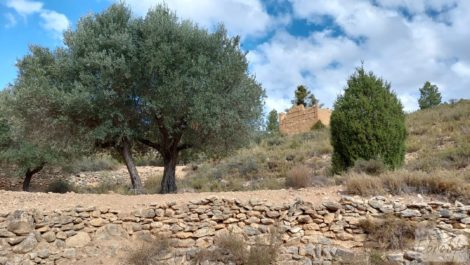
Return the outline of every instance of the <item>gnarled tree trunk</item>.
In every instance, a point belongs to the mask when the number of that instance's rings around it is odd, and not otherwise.
[[[34,175],[39,172],[43,169],[45,164],[44,163],[33,169],[28,168],[25,174],[25,177],[23,183],[22,189],[27,192],[29,191],[30,185],[31,180]]]
[[[131,149],[131,145],[128,140],[123,140],[121,144],[120,144],[118,148],[124,160],[129,173],[132,185],[133,188],[135,192],[139,194],[143,192],[143,188],[142,184],[141,179],[136,168],[135,163],[132,156]]]
[[[163,157],[164,163],[164,169],[163,176],[161,184],[161,188],[160,193],[164,194],[169,193],[176,193],[177,189],[176,182],[176,177],[175,175],[176,171],[176,167],[178,155],[178,152],[174,152]]]

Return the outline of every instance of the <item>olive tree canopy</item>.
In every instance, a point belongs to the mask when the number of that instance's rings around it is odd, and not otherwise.
[[[245,142],[253,131],[260,127],[264,90],[247,71],[248,65],[245,52],[240,49],[238,37],[229,37],[222,26],[213,32],[201,28],[189,21],[179,19],[163,5],[150,10],[144,18],[132,16],[130,9],[122,4],[115,4],[101,13],[82,17],[74,30],[70,29],[64,35],[64,47],[53,51],[38,47],[31,47],[31,53],[18,62],[19,76],[13,90],[24,91],[17,94],[16,107],[22,109],[19,114],[26,123],[31,122],[43,132],[49,131],[53,134],[64,134],[87,142],[87,146],[106,147],[119,151],[128,168],[134,188],[138,190],[143,188],[132,158],[132,147],[138,142],[156,149],[164,159],[165,167],[161,190],[164,193],[176,191],[175,168],[181,150],[191,149],[209,154],[217,154],[239,146]],[[48,120],[35,121],[33,107],[40,107]]]

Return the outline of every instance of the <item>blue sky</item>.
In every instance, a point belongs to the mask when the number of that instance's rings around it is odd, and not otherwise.
[[[470,98],[470,17],[470,1],[466,0],[197,0],[166,0],[167,5],[177,13],[179,17],[190,19],[211,30],[220,22],[224,23],[230,34],[242,36],[242,46],[248,53],[250,70],[267,91],[266,110],[274,108],[281,111],[288,107],[296,85],[303,84],[310,88],[325,106],[331,107],[337,95],[341,93],[348,78],[364,60],[365,67],[390,82],[407,110],[411,111],[417,108],[418,89],[428,80],[438,85],[445,100],[460,98]],[[81,16],[106,9],[114,0],[0,0],[0,89],[13,82],[16,76],[15,61],[27,53],[30,43],[52,48],[62,44],[61,32],[69,27],[74,27]],[[144,15],[149,8],[162,0],[125,0],[136,16]]]

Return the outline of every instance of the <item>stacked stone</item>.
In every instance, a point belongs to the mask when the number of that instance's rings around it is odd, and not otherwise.
[[[105,209],[78,206],[74,208],[46,213],[19,210],[9,213],[0,214],[0,265],[23,264],[70,264],[86,258],[104,256],[113,256],[128,251],[140,240],[151,240],[156,237],[171,237],[173,251],[159,258],[172,264],[189,264],[199,250],[214,248],[214,239],[218,236],[229,232],[242,235],[249,245],[269,240],[269,234],[273,227],[277,227],[281,234],[282,244],[278,257],[278,264],[332,264],[337,261],[349,261],[362,253],[364,244],[369,238],[359,226],[360,220],[371,217],[380,217],[390,214],[416,221],[435,219],[440,236],[444,235],[450,247],[456,248],[469,245],[463,233],[468,233],[470,206],[437,202],[406,204],[380,197],[374,197],[368,200],[357,197],[344,196],[340,202],[328,201],[319,206],[299,200],[281,205],[273,205],[267,202],[254,199],[244,202],[238,200],[212,197],[183,204],[171,203],[149,205],[128,213]],[[411,249],[403,252],[389,254],[389,259],[399,264],[418,264],[422,258],[420,249]]]

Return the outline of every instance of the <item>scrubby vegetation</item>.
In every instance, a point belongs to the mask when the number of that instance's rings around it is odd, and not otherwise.
[[[180,185],[187,190],[204,191],[271,189],[278,189],[290,186],[297,187],[301,177],[303,184],[299,186],[305,187],[315,183],[315,179],[324,179],[329,174],[330,156],[332,149],[329,140],[329,130],[325,128],[303,134],[291,136],[271,135],[259,138],[258,143],[254,143],[249,147],[238,150],[234,155],[215,161],[202,162],[195,171],[188,175]],[[306,176],[293,176],[299,171],[304,171]]]
[[[416,223],[408,220],[399,218],[392,215],[388,215],[381,219],[366,219],[360,222],[359,225],[374,243],[376,248],[390,250],[404,249],[412,243],[415,238],[415,234],[417,227]]]
[[[280,234],[277,225],[270,232],[265,240],[259,239],[250,246],[246,241],[241,234],[227,233],[222,234],[216,238],[214,243],[215,247],[209,250],[200,250],[196,258],[196,264],[204,264],[204,262],[222,262],[225,264],[250,265],[269,265],[274,263],[278,255],[281,244]]]
[[[164,257],[168,255],[171,250],[171,240],[165,237],[158,237],[150,241],[141,241],[137,248],[131,251],[127,259],[127,264],[134,265],[147,265],[160,264],[160,260]]]

